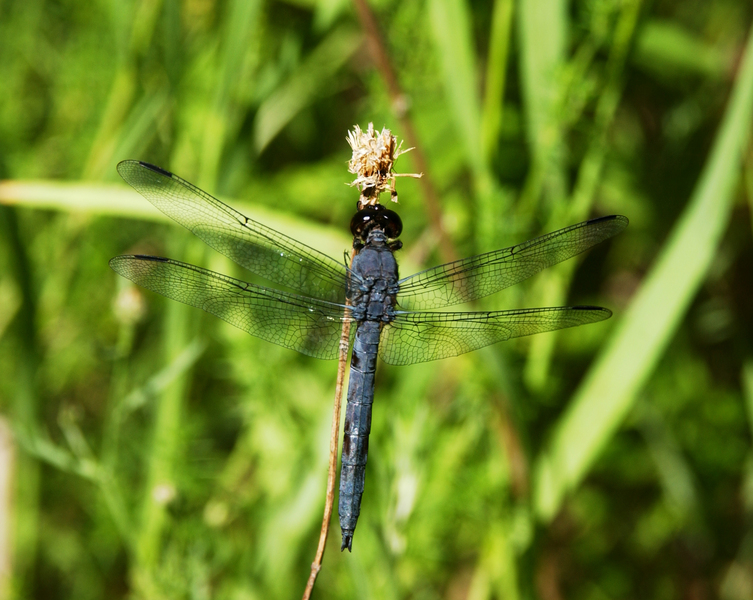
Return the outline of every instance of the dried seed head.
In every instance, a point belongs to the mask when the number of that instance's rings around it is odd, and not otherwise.
[[[357,125],[348,133],[347,140],[352,149],[352,157],[348,165],[349,172],[356,174],[356,179],[348,185],[359,187],[361,194],[359,201],[359,207],[378,204],[380,193],[390,191],[392,200],[397,203],[398,199],[395,189],[395,178],[401,176],[420,178],[422,174],[397,174],[392,171],[394,162],[398,157],[412,149],[402,150],[402,142],[397,145],[397,139],[390,131],[384,127],[380,133],[374,130],[373,123],[369,123],[368,127],[365,132]]]

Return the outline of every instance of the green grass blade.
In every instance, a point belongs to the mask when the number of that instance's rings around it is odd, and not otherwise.
[[[350,58],[361,44],[361,35],[348,27],[342,27],[332,32],[309,56],[292,75],[289,80],[267,98],[260,106],[255,119],[254,145],[258,153],[262,151],[299,112],[317,98],[325,94],[332,85],[332,78],[337,72]]]
[[[468,3],[463,0],[434,0],[430,5],[430,20],[435,44],[442,68],[444,86],[457,132],[463,144],[466,161],[473,176],[476,210],[475,237],[480,248],[489,248],[499,239],[498,215],[505,213],[511,196],[498,188],[490,168],[491,155],[488,148],[496,144],[501,120],[501,109],[507,48],[505,40],[495,40],[490,51],[490,71],[494,74],[487,90],[485,121],[482,121],[481,104],[477,90],[477,67],[474,54],[470,11]],[[511,9],[503,6],[496,11],[492,34],[503,33],[507,26],[508,33]]]
[[[450,103],[457,130],[464,144],[468,164],[475,173],[484,166],[484,158],[481,152],[481,126],[480,103],[477,92],[476,64],[473,49],[471,22],[468,4],[462,0],[433,0],[429,5],[432,32],[441,63],[445,90]]]
[[[493,9],[489,51],[487,60],[486,79],[481,125],[482,149],[487,162],[493,158],[502,124],[504,97],[508,56],[513,10],[513,0],[496,0]]]
[[[731,216],[735,188],[739,179],[743,151],[749,142],[753,101],[753,31],[751,29],[736,82],[715,143],[688,205],[655,264],[598,361],[587,376],[555,430],[551,443],[538,459],[535,471],[535,509],[542,520],[550,520],[558,511],[566,494],[581,481],[605,444],[614,433],[633,404],[636,396],[656,366],[702,282]]]
[[[94,184],[45,181],[0,181],[0,206],[6,205],[45,210],[54,210],[91,213],[95,215],[132,218],[156,222],[173,222],[125,185]],[[299,240],[310,246],[335,257],[341,256],[344,249],[349,248],[352,242],[341,227],[327,227],[304,218],[223,197],[221,199],[247,216]],[[258,194],[284,194],[285,190],[273,189],[260,185],[255,188]]]
[[[551,119],[557,91],[553,78],[561,67],[565,56],[565,45],[568,24],[566,3],[560,0],[549,2],[545,0],[522,0],[517,11],[520,45],[521,75],[526,105],[526,117],[528,125],[528,138],[535,150],[539,150],[544,142],[547,128]]]
[[[520,53],[520,74],[525,105],[527,136],[533,157],[533,165],[523,198],[526,204],[536,205],[540,191],[545,190],[550,202],[561,201],[565,195],[564,151],[562,137],[556,114],[560,87],[557,83],[565,58],[569,22],[567,12],[567,3],[563,0],[522,0],[517,11],[517,19]],[[532,210],[529,205],[523,209]]]
[[[640,66],[661,76],[673,75],[677,76],[678,72],[695,74],[710,78],[722,78],[727,74],[730,63],[729,57],[717,47],[703,41],[676,23],[658,20],[650,20],[641,27],[641,33],[636,42],[634,61]]]
[[[220,57],[213,102],[207,106],[203,119],[204,123],[201,156],[200,171],[197,180],[199,185],[214,186],[217,182],[221,158],[229,139],[234,139],[240,124],[239,106],[244,100],[242,90],[249,85],[247,80],[252,76],[244,66],[244,59],[252,50],[256,31],[261,30],[260,22],[262,13],[260,1],[235,0],[230,2],[223,24],[222,33],[223,45]]]

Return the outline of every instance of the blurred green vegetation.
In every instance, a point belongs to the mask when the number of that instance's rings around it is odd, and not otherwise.
[[[445,230],[459,257],[494,249],[595,216],[619,212],[632,219],[629,229],[613,241],[481,303],[486,309],[584,303],[608,306],[616,315],[606,323],[516,341],[437,363],[379,369],[366,493],[352,554],[339,552],[339,528],[334,526],[313,598],[511,599],[753,598],[753,241],[753,155],[749,139],[753,109],[753,7],[744,0],[489,0],[380,0],[372,4],[427,167],[425,178],[437,191]],[[136,157],[171,170],[265,223],[337,257],[349,246],[347,228],[358,194],[348,186],[346,131],[370,121],[407,136],[353,5],[343,0],[103,2],[0,1],[0,237],[0,475],[10,488],[0,495],[0,596],[23,598],[211,598],[240,600],[299,597],[315,552],[323,506],[335,363],[313,360],[248,336],[215,318],[135,288],[108,270],[109,257],[134,251],[169,256],[243,278],[238,269],[160,215],[116,178],[115,164]],[[399,180],[403,273],[440,263],[445,252],[427,214],[423,182]],[[416,171],[415,152],[398,160],[398,172]]]

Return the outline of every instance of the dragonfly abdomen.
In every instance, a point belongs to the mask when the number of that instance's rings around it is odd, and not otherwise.
[[[360,323],[356,332],[352,355],[344,430],[340,483],[339,514],[342,533],[342,543],[341,550],[351,549],[352,538],[360,511],[361,499],[363,493],[368,449],[368,437],[370,432],[377,353],[381,326],[379,322],[366,320]]]

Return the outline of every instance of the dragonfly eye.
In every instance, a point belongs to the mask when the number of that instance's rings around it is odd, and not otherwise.
[[[351,221],[351,231],[353,235],[365,241],[370,231],[375,228],[381,229],[389,239],[395,239],[402,233],[402,222],[398,214],[388,209],[381,205],[373,205],[360,210],[355,214]]]
[[[396,239],[402,234],[402,222],[399,216],[396,212],[386,209],[382,215],[383,230],[389,239]]]

